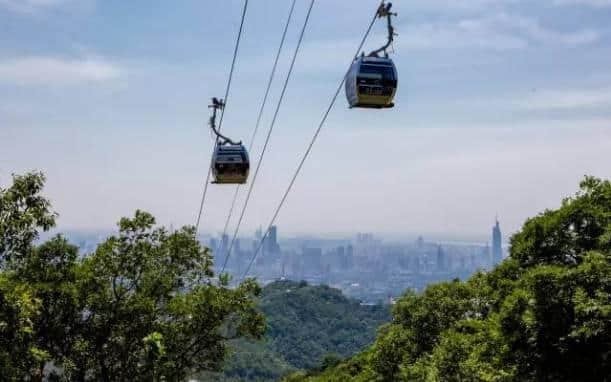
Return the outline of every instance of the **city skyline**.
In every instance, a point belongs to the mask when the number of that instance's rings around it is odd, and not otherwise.
[[[455,243],[466,244],[489,244],[494,242],[494,231],[492,237],[484,230],[478,234],[470,235],[459,235],[450,233],[430,232],[405,232],[389,233],[371,232],[365,233],[357,230],[346,232],[307,232],[309,233],[285,231],[283,229],[283,235],[279,238],[272,241],[276,243],[285,240],[299,239],[306,240],[309,238],[319,238],[335,240],[351,240],[358,237],[363,234],[368,235],[373,235],[377,238],[391,242],[413,242],[420,239],[424,239],[442,244],[444,243],[451,244]],[[74,234],[78,235],[95,236],[102,238],[115,233],[117,229],[81,229],[63,230],[60,228],[56,227],[47,232],[43,232],[42,237],[47,238],[57,234],[65,234],[69,237]],[[198,236],[203,243],[212,240],[223,243],[223,230],[208,232],[199,232]],[[264,232],[262,227],[258,227],[252,232],[244,232],[237,236],[238,244],[239,246],[239,240],[248,240],[253,239],[257,241],[261,240]],[[501,236],[501,245],[504,247],[508,246],[509,237],[514,233]],[[228,232],[224,232],[227,247],[231,238]],[[278,224],[276,224],[270,232],[276,230],[275,234],[270,236],[277,237]],[[499,222],[499,216],[495,215],[494,222]],[[173,224],[168,225],[171,230],[175,228]]]
[[[298,237],[287,235],[280,226],[274,226],[260,247],[264,232],[260,228],[249,234],[236,239],[230,256],[227,259],[227,251],[232,238],[228,235],[199,235],[200,242],[212,250],[214,269],[217,274],[222,271],[230,275],[233,284],[245,276],[254,277],[264,285],[282,279],[299,281],[303,280],[313,284],[327,284],[367,303],[374,303],[380,299],[400,295],[406,288],[420,291],[431,283],[455,278],[466,279],[475,272],[489,270],[508,254],[508,248],[500,229],[500,220],[497,215],[492,231],[486,239],[476,243],[462,242],[446,242],[421,235],[409,239],[404,236],[402,241],[389,240],[370,232],[360,232],[350,236],[334,238],[316,236]],[[95,251],[97,244],[106,239],[106,235],[90,236],[67,232],[68,239],[79,247],[83,256]]]
[[[490,270],[506,256],[507,250],[503,248],[500,222],[497,216],[490,238],[484,243],[444,243],[419,236],[414,240],[399,242],[387,241],[369,232],[361,232],[349,238],[333,239],[312,236],[308,238],[285,237],[280,231],[278,226],[273,226],[268,236],[263,241],[263,232],[258,228],[252,237],[241,237],[228,259],[227,252],[229,238],[225,235],[209,237],[208,243],[214,257],[215,271],[228,273],[234,283],[246,276],[255,277],[264,285],[277,280],[303,280],[313,284],[326,284],[340,289],[350,296],[356,297],[367,303],[372,303],[382,297],[395,296],[407,288],[419,291],[432,282],[457,278],[465,279],[475,272]]]

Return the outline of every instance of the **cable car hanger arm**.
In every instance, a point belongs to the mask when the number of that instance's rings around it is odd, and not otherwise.
[[[221,145],[229,144],[234,145],[241,145],[241,141],[236,143],[229,138],[223,135],[217,130],[216,125],[216,117],[218,109],[224,109],[225,105],[224,101],[222,99],[220,100],[213,96],[212,100],[212,104],[208,106],[208,107],[213,109],[213,113],[210,119],[209,123],[211,128],[213,132],[217,137],[217,139],[221,140]]]
[[[396,35],[398,35],[394,32],[394,28],[392,24],[391,16],[397,16],[397,13],[390,12],[391,6],[392,8],[392,3],[385,4],[382,2],[379,7],[377,11],[377,17],[380,18],[387,17],[388,39],[386,44],[380,48],[371,52],[368,56],[373,57],[377,57],[379,53],[384,52],[387,57],[387,53],[386,51],[393,42]]]

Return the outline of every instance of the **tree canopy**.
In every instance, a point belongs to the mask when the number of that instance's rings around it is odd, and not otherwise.
[[[388,306],[381,305],[369,306],[361,305],[359,301],[344,296],[340,290],[324,285],[310,285],[305,282],[287,281],[275,281],[265,286],[258,301],[258,306],[266,320],[266,330],[264,339],[260,341],[239,340],[232,344],[233,353],[227,361],[223,375],[203,375],[199,380],[206,381],[214,380],[225,381],[275,381],[295,370],[314,368],[320,365],[329,365],[336,361],[356,354],[374,341],[377,328],[382,324],[390,321],[390,311]]]
[[[40,233],[54,227],[56,215],[41,193],[45,177],[38,173],[15,176],[11,187],[0,190],[0,372],[4,380],[41,380],[45,377],[58,380],[88,380],[121,381],[182,380],[193,373],[204,370],[220,370],[227,351],[227,341],[243,337],[261,338],[264,328],[263,316],[255,308],[254,300],[262,291],[254,281],[248,280],[233,289],[227,287],[228,280],[224,276],[216,283],[212,270],[212,255],[196,240],[193,226],[170,232],[162,227],[156,227],[153,215],[137,210],[133,217],[120,219],[117,234],[108,238],[91,254],[82,254],[62,236],[56,236],[38,246],[36,241]]]
[[[478,273],[465,282],[453,281],[430,286],[422,294],[406,293],[393,308],[393,321],[380,329],[375,344],[353,358],[322,370],[293,374],[286,381],[607,381],[611,375],[611,182],[587,176],[581,184],[578,194],[564,200],[558,209],[546,211],[526,221],[521,230],[512,236],[509,258],[489,273]]]

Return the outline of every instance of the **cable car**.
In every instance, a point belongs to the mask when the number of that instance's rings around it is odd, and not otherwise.
[[[211,163],[211,170],[213,177],[212,183],[217,184],[243,184],[247,182],[250,166],[249,157],[246,149],[241,142],[235,142],[220,133],[216,126],[216,122],[217,110],[222,110],[225,106],[223,99],[212,98],[212,104],[208,106],[214,110],[209,123],[213,133],[216,135],[216,142]]]
[[[393,62],[388,56],[387,50],[392,44],[396,35],[392,22],[392,16],[398,16],[390,11],[392,7],[392,3],[386,4],[383,0],[376,13],[376,18],[387,18],[387,41],[382,47],[371,52],[367,56],[363,53],[354,60],[345,78],[345,92],[350,108],[356,107],[367,108],[391,108],[395,106],[393,102],[397,89],[398,77],[396,68]],[[384,53],[383,57],[380,57],[380,53]]]
[[[249,157],[246,148],[241,144],[217,144],[213,155],[212,166],[213,183],[218,184],[243,184],[247,182],[250,166]]]
[[[346,77],[345,86],[346,96],[350,107],[373,108],[392,108],[394,105],[393,101],[397,88],[398,78],[396,68],[392,60],[387,57],[379,57],[361,56],[354,61]]]

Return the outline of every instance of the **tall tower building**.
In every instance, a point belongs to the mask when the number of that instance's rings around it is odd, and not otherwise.
[[[228,249],[229,243],[229,238],[227,234],[223,234],[221,238],[221,241],[219,249],[218,247],[219,252],[219,256],[221,254],[224,256],[226,253]]]
[[[419,236],[417,239],[416,243],[418,248],[418,249],[422,249],[424,245],[424,240],[422,236]]]
[[[437,271],[441,272],[445,271],[446,267],[445,253],[444,252],[441,245],[438,245],[437,252],[437,261],[436,265],[437,267]]]
[[[270,227],[270,231],[268,237],[271,244],[272,242],[272,245],[276,245],[277,243],[277,226],[273,225]]]
[[[352,268],[354,265],[354,249],[352,245],[350,244],[348,245],[347,245],[345,254],[347,261],[347,266],[348,268]]]
[[[492,258],[493,266],[497,265],[501,262],[503,258],[502,253],[502,237],[498,219],[497,217],[495,225],[492,230]]]
[[[265,240],[264,244],[264,248],[265,248],[267,253],[274,254],[276,254],[280,252],[280,248],[277,241],[277,226],[273,225],[270,228],[268,235]]]

